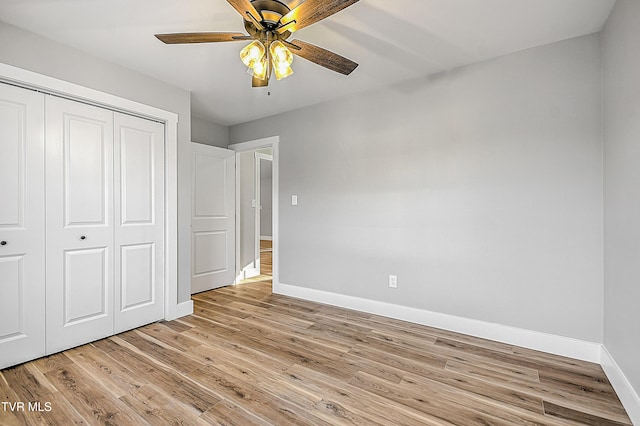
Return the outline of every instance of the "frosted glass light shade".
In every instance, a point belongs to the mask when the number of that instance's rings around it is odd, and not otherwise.
[[[294,73],[290,66],[285,66],[283,67],[274,67],[274,70],[276,77],[277,80],[280,80],[289,76]]]
[[[268,69],[268,65],[266,57],[263,56],[262,59],[255,63],[253,67],[253,71],[252,75],[257,78],[261,80],[263,80],[266,78]]]
[[[280,41],[276,40],[277,41],[272,42],[269,48],[272,60],[275,67],[279,67],[283,68],[287,67],[291,65],[293,61],[293,55],[287,47]]]
[[[240,53],[240,57],[242,61],[246,66],[250,68],[254,68],[255,64],[263,59],[265,55],[266,50],[263,44],[259,40],[255,40],[243,48]]]
[[[269,50],[274,70],[277,80],[287,77],[293,73],[291,66],[293,59],[293,55],[289,49],[280,41],[276,40],[269,45]]]

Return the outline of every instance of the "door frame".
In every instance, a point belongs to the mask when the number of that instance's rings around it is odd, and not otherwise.
[[[172,320],[193,312],[193,301],[178,303],[178,272],[177,251],[178,243],[177,194],[178,190],[177,183],[178,174],[177,161],[178,132],[177,131],[178,117],[176,113],[171,112],[72,83],[2,63],[0,63],[0,81],[5,83],[88,104],[115,111],[156,121],[164,124],[165,130],[165,211],[164,244],[165,272],[164,293],[165,291],[164,320]]]
[[[272,284],[275,288],[279,282],[279,182],[279,148],[280,136],[268,137],[229,145],[228,148],[239,153],[252,151],[272,147],[272,231],[273,235],[272,246]],[[239,223],[240,215],[236,214],[236,259],[240,259],[240,240]],[[240,187],[238,176],[236,174],[236,202],[238,204]],[[240,274],[239,268],[241,262],[236,261],[236,277]],[[258,242],[257,249],[259,253],[259,240],[260,236],[258,234],[259,228],[255,229]],[[256,200],[256,212],[258,209],[258,200]],[[238,166],[235,173],[239,173]],[[259,222],[259,213],[257,216]]]
[[[254,256],[256,264],[258,268],[258,272],[260,272],[260,256],[261,228],[262,201],[261,188],[261,165],[260,160],[271,161],[273,167],[273,156],[256,151],[254,154],[254,182],[255,200],[256,206],[254,212],[254,238]],[[273,183],[272,185],[272,194],[273,192]],[[273,224],[273,216],[272,218],[272,226]]]

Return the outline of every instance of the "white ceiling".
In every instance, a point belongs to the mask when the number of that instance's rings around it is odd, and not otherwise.
[[[361,64],[350,76],[343,76],[296,57],[293,65],[294,75],[281,81],[272,80],[268,88],[251,88],[251,80],[239,58],[239,51],[247,42],[186,45],[165,45],[153,37],[155,33],[210,31],[244,32],[242,17],[224,0],[0,0],[0,20],[162,80],[192,92],[192,114],[225,125],[240,123],[359,92],[385,86],[532,47],[600,31],[616,0],[362,0],[327,19],[297,32],[292,36],[336,52]]]

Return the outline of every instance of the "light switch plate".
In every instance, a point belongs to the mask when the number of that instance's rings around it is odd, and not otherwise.
[[[298,205],[298,196],[296,195],[292,195],[291,202],[292,205],[294,206]]]
[[[397,288],[397,276],[395,275],[389,275],[389,287],[392,288]]]

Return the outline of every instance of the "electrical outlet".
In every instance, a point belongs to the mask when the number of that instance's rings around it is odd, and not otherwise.
[[[397,276],[395,275],[389,275],[389,287],[392,288],[397,288]]]
[[[292,195],[292,200],[291,202],[293,206],[297,206],[298,204],[298,196],[296,195]]]

